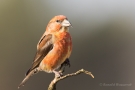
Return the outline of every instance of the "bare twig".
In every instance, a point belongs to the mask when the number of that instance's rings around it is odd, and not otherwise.
[[[65,79],[68,77],[79,75],[79,74],[84,73],[91,76],[93,78],[94,78],[93,74],[90,72],[83,69],[79,70],[77,72],[69,74],[67,74],[63,76],[58,78],[59,77],[55,77],[51,82],[48,88],[48,90],[56,90],[56,85],[58,81]]]

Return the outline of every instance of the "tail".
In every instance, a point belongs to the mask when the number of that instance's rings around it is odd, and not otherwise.
[[[18,90],[21,86],[25,86],[24,85],[29,78],[36,73],[38,72],[34,69],[35,70],[32,70],[28,73],[27,73],[25,78],[23,80],[18,87]]]

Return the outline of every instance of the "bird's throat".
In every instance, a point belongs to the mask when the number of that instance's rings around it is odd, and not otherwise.
[[[60,32],[69,32],[69,27],[61,27]]]

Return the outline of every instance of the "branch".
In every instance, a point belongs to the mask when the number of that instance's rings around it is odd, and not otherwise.
[[[59,81],[67,78],[68,77],[79,75],[79,74],[84,73],[91,76],[93,78],[94,78],[93,74],[90,72],[83,69],[79,70],[77,72],[69,74],[67,74],[61,77],[55,77],[51,82],[48,88],[48,90],[56,90],[56,85],[58,81],[59,83]]]

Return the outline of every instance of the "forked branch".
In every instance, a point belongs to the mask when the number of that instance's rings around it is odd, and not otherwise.
[[[68,77],[79,75],[79,74],[84,73],[91,76],[93,79],[94,77],[94,75],[90,72],[83,69],[79,70],[77,72],[69,74],[67,74],[61,77],[55,77],[51,82],[48,88],[48,90],[56,90],[56,85],[59,81],[67,78]]]

